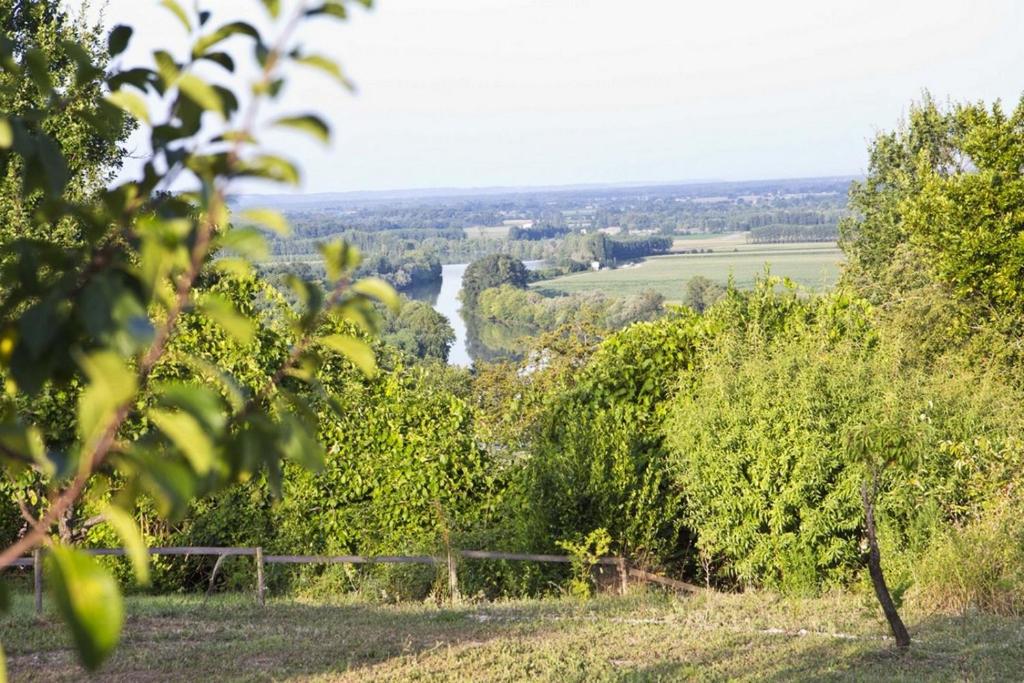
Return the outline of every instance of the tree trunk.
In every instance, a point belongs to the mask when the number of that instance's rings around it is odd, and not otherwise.
[[[886,583],[882,569],[876,531],[874,501],[873,493],[876,487],[872,486],[870,493],[866,483],[862,487],[862,497],[866,518],[866,529],[868,544],[868,567],[874,591],[895,638],[896,645],[901,648],[909,647],[911,640],[909,634],[895,606]]]

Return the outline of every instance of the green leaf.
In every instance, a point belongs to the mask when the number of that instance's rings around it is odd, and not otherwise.
[[[330,138],[330,130],[328,125],[321,117],[311,114],[298,116],[286,117],[280,118],[274,121],[272,125],[292,128],[309,134],[325,144],[329,142]]]
[[[358,249],[342,241],[336,241],[318,245],[318,249],[323,257],[326,273],[329,280],[334,282],[357,267],[361,259]]]
[[[6,666],[6,658],[5,653],[3,649],[2,644],[0,644],[0,683],[7,683],[8,680]]]
[[[194,58],[201,57],[212,47],[234,35],[246,35],[251,37],[259,43],[261,39],[259,32],[251,25],[245,22],[237,21],[222,26],[212,33],[206,36],[199,38],[194,45],[192,53]]]
[[[282,236],[289,236],[291,232],[286,218],[279,212],[273,209],[259,208],[244,210],[240,215],[243,220],[255,223],[263,226]]]
[[[49,579],[53,587],[54,601],[71,630],[74,642],[81,662],[90,671],[96,669],[118,644],[124,615],[122,599],[115,578],[89,555],[65,546],[57,546],[50,551],[47,558]]]
[[[191,33],[192,29],[192,26],[187,14],[185,11],[176,0],[160,0],[159,4],[173,13],[179,20],[185,28],[187,32]]]
[[[178,79],[177,84],[183,94],[197,105],[205,110],[216,112],[224,116],[223,102],[214,88],[194,74],[186,73]]]
[[[334,80],[347,89],[353,90],[354,86],[345,76],[340,66],[332,59],[322,55],[317,54],[301,55],[294,57],[294,62],[317,69],[332,77]]]
[[[398,312],[401,304],[400,298],[398,294],[391,285],[381,278],[373,277],[369,277],[358,280],[352,287],[352,291],[376,299],[385,305],[394,312]]]
[[[150,120],[147,106],[143,98],[133,92],[125,90],[118,90],[107,95],[106,100],[120,109],[130,114],[139,120],[149,124]]]
[[[130,400],[137,392],[137,378],[120,357],[111,351],[101,351],[80,357],[79,362],[90,382],[80,396],[78,404],[78,422],[79,436],[83,443],[89,443],[106,429],[118,407]]]
[[[131,27],[124,25],[119,25],[114,27],[108,37],[108,53],[111,58],[115,57],[122,53],[126,49],[133,32]]]
[[[200,303],[200,309],[215,322],[228,334],[243,345],[251,342],[255,331],[253,322],[239,312],[232,302],[221,296],[213,294],[207,294]]]
[[[258,260],[266,258],[269,254],[269,247],[263,234],[255,228],[241,227],[233,227],[219,237],[219,243],[221,247],[239,255]]]
[[[328,0],[319,6],[310,9],[306,11],[306,16],[310,16],[325,15],[340,19],[347,19],[347,12],[343,3],[337,0]]]
[[[213,468],[215,457],[214,446],[203,427],[196,418],[186,412],[165,410],[153,408],[146,413],[149,418],[171,441],[189,461],[195,471],[199,474],[207,474]]]
[[[178,66],[171,55],[167,51],[159,50],[153,53],[158,73],[165,86],[169,88],[175,83],[179,76],[180,72]]]
[[[26,459],[33,461],[39,467],[42,472],[51,476],[55,473],[55,465],[47,457],[45,445],[40,431],[36,426],[22,424],[18,418],[15,418],[0,424],[0,441],[7,451],[16,453]],[[4,458],[1,453],[0,458]]]
[[[368,377],[375,377],[377,370],[375,356],[370,346],[361,340],[347,335],[336,334],[317,338],[317,342],[327,348],[343,355],[348,359]]]
[[[14,139],[13,129],[7,117],[0,117],[0,149],[8,149],[12,146]]]
[[[281,6],[280,0],[261,0],[264,6],[272,18],[276,19],[279,15]]]
[[[300,175],[297,167],[292,163],[280,157],[271,155],[261,155],[239,164],[239,175],[253,176],[287,184],[296,185],[300,182]]]
[[[140,530],[132,516],[120,507],[111,505],[105,508],[103,515],[122,541],[133,566],[137,582],[141,585],[148,585],[150,580],[149,552]]]

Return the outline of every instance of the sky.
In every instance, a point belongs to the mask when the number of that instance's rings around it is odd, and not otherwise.
[[[532,186],[595,183],[754,179],[862,174],[867,168],[867,145],[878,131],[891,129],[926,88],[939,100],[1001,100],[1014,106],[1024,90],[1024,3],[1017,0],[701,0],[377,0],[371,12],[356,8],[345,25],[319,19],[301,34],[308,50],[336,57],[359,89],[355,96],[333,87],[322,75],[297,72],[278,111],[319,111],[331,122],[336,136],[327,148],[289,134],[273,134],[267,142],[299,161],[304,170],[303,193],[450,187]],[[155,47],[183,48],[185,33],[155,0],[108,0],[106,21],[134,25],[137,31],[124,62],[143,63]],[[202,4],[215,10],[214,21],[242,18],[264,23],[259,0],[216,0]],[[135,139],[132,154],[145,157],[144,144]],[[126,175],[138,172],[136,159],[125,168]]]

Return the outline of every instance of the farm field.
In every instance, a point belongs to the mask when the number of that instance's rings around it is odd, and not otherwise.
[[[756,278],[764,274],[766,265],[770,266],[772,274],[791,278],[799,284],[811,290],[827,289],[837,281],[844,254],[832,243],[796,243],[767,245],[737,244],[734,251],[717,251],[707,254],[679,254],[646,258],[641,262],[610,270],[583,272],[536,283],[532,286],[542,290],[569,293],[598,290],[610,294],[628,295],[651,289],[663,294],[669,301],[679,301],[684,297],[687,281],[694,276],[703,276],[724,284],[732,274],[738,287],[743,288],[752,287]]]
[[[195,681],[218,680],[367,681],[384,680],[513,681],[831,680],[850,681],[1012,680],[1024,670],[1024,620],[977,615],[964,618],[905,613],[916,641],[908,653],[896,653],[878,614],[863,597],[841,594],[815,599],[785,599],[769,594],[710,594],[684,598],[644,592],[623,598],[529,600],[444,607],[421,603],[384,606],[351,601],[323,602],[272,600],[264,610],[255,606],[250,595],[221,595],[207,600],[190,596],[128,597],[123,643],[99,675],[105,681]],[[12,681],[72,681],[84,678],[74,659],[67,632],[52,613],[37,621],[31,614],[30,595],[17,595],[13,615],[0,619],[0,632]]]

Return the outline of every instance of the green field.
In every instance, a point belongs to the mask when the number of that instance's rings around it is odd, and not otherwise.
[[[258,609],[249,595],[217,596],[207,601],[195,596],[129,597],[122,644],[94,681],[224,681],[247,680],[336,681],[665,681],[690,680],[883,681],[1020,680],[1024,667],[1024,620],[980,615],[953,617],[904,611],[915,642],[907,653],[895,652],[876,606],[863,596],[840,594],[814,599],[788,599],[765,593],[711,594],[680,598],[642,592],[623,598],[529,600],[441,607],[426,602],[385,606],[353,601],[314,602],[278,599]],[[52,613],[38,620],[31,615],[31,597],[15,595],[14,615],[0,619],[0,632],[12,681],[86,681],[75,660],[66,630]]]
[[[679,301],[684,297],[687,280],[695,276],[704,276],[725,284],[731,275],[739,288],[751,288],[756,278],[764,274],[766,266],[770,266],[773,275],[789,277],[806,288],[817,291],[829,288],[837,281],[844,254],[834,245],[826,243],[758,245],[738,244],[727,251],[720,250],[707,254],[686,254],[652,257],[638,263],[614,269],[579,273],[535,283],[533,286],[542,290],[569,293],[598,290],[613,295],[628,295],[651,289],[663,294],[669,301]]]

